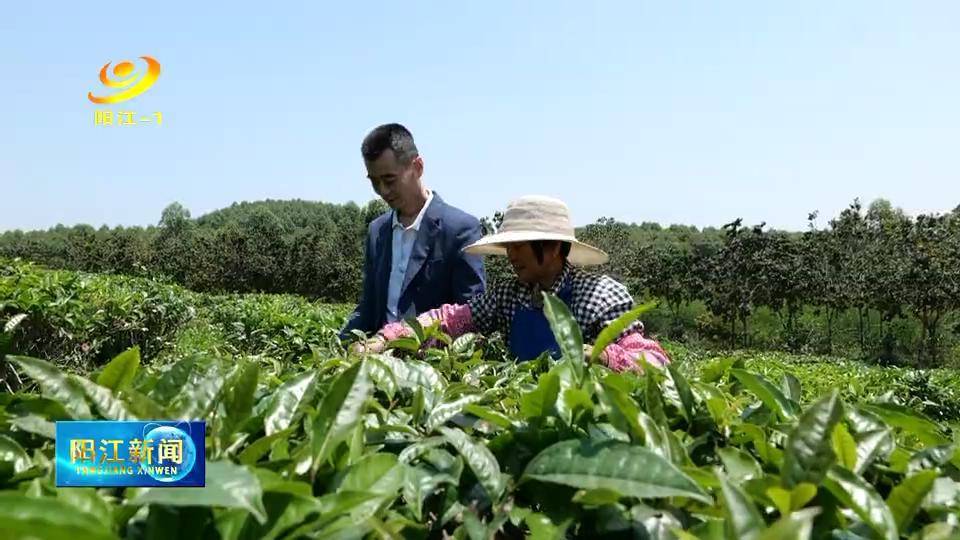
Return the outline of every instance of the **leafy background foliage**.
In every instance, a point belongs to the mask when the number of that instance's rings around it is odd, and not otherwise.
[[[715,353],[667,341],[673,365],[620,375],[584,359],[579,334],[564,307],[549,300],[551,323],[567,353],[559,362],[544,358],[520,364],[507,360],[497,336],[465,336],[452,340],[435,328],[422,328],[383,355],[349,355],[335,339],[347,309],[284,295],[201,294],[153,279],[76,273],[11,260],[0,267],[0,301],[3,305],[0,378],[0,538],[93,538],[493,538],[950,538],[960,534],[960,439],[956,434],[957,372],[871,366],[834,357],[758,352]],[[53,421],[69,419],[206,419],[207,488],[56,489],[53,474]]]
[[[822,222],[814,211],[808,230],[801,232],[774,231],[762,224],[750,226],[738,219],[719,227],[662,226],[655,223],[625,224],[606,217],[579,229],[577,235],[611,253],[611,262],[602,269],[627,283],[637,298],[659,299],[660,307],[646,316],[647,326],[664,336],[700,348],[725,349],[747,348],[858,357],[875,363],[933,367],[960,363],[960,209],[944,215],[908,216],[881,198],[864,208],[857,200],[837,216]],[[299,294],[318,301],[349,303],[359,297],[362,278],[363,240],[369,223],[386,208],[377,200],[364,205],[269,200],[235,205],[195,218],[177,202],[165,208],[157,226],[95,229],[88,225],[60,226],[44,231],[8,231],[0,234],[0,257],[26,259],[54,268],[164,278],[194,291],[220,294],[261,292]],[[510,274],[505,260],[489,258],[487,270],[494,281]],[[481,221],[485,232],[495,232],[503,217],[499,212]]]

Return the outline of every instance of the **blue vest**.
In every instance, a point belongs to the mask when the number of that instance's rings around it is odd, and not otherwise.
[[[509,345],[512,354],[522,361],[535,359],[545,352],[549,352],[552,357],[556,358],[560,357],[560,350],[543,309],[520,307],[514,313],[512,318]],[[569,281],[557,292],[557,296],[569,307],[572,301],[572,288]]]

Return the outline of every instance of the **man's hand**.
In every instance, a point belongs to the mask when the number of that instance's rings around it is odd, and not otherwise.
[[[386,346],[386,339],[379,335],[373,337],[362,342],[357,342],[350,347],[351,351],[356,354],[362,354],[366,353],[377,354],[382,352]]]

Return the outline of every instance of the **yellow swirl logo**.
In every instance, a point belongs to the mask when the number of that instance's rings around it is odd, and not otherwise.
[[[110,63],[104,65],[99,74],[100,81],[107,87],[122,90],[114,94],[101,97],[94,96],[92,92],[87,93],[89,100],[98,104],[111,104],[126,101],[139,95],[151,87],[159,77],[160,71],[160,64],[154,58],[142,55],[141,59],[146,62],[147,69],[145,74],[137,73],[134,63],[127,61],[120,62],[113,67],[112,74],[118,80],[112,80],[108,74]]]

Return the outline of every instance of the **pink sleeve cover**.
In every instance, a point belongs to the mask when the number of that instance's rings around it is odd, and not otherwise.
[[[670,362],[669,358],[657,341],[643,337],[641,333],[630,333],[614,343],[607,346],[601,356],[604,363],[614,371],[641,370],[638,360],[640,356],[653,365],[661,367]]]
[[[471,311],[468,304],[445,304],[438,308],[427,311],[416,317],[422,326],[430,326],[438,320],[441,322],[441,328],[444,332],[452,337],[457,337],[474,329]],[[388,340],[414,335],[412,329],[402,322],[394,322],[386,325],[379,333]]]

